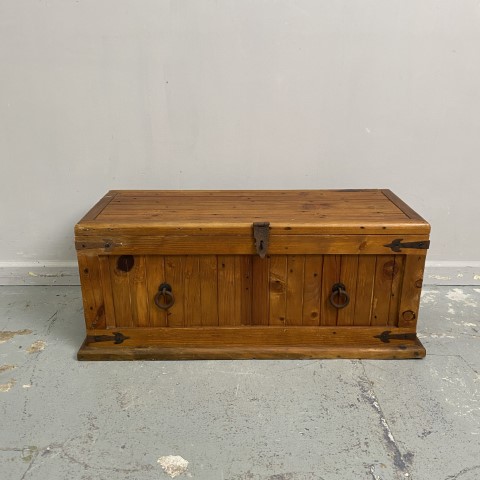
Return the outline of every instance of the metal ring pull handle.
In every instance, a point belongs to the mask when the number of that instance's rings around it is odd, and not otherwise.
[[[335,283],[332,288],[332,292],[329,298],[330,304],[334,307],[338,309],[346,307],[350,301],[350,295],[346,292],[346,288],[344,284],[340,283]]]
[[[162,283],[159,287],[159,289],[154,298],[155,304],[161,309],[166,310],[173,306],[175,302],[174,296],[172,292],[172,286],[167,283]],[[162,301],[163,298],[163,303]]]

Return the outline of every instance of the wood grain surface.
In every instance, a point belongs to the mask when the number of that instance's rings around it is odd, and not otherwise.
[[[87,334],[87,338],[79,353],[79,359],[297,358],[422,358],[426,351],[415,336],[426,249],[405,247],[395,251],[391,245],[428,241],[430,226],[425,220],[389,190],[197,191],[115,191],[104,196],[75,227],[75,243],[77,251]],[[261,259],[256,253],[252,222],[270,222],[268,255]],[[170,284],[175,301],[169,309],[159,308],[154,299],[162,283]],[[350,299],[342,309],[332,304],[333,285],[342,283]],[[119,345],[113,343],[115,331],[129,337]]]
[[[153,360],[186,359],[245,359],[256,358],[260,359],[279,358],[361,358],[384,359],[423,358],[426,351],[413,330],[396,328],[389,331],[376,327],[290,327],[233,327],[221,329],[211,327],[178,329],[172,328],[142,329],[122,329],[120,333],[127,338],[120,344],[114,344],[111,330],[98,330],[89,334],[78,353],[78,360],[127,360],[142,359]],[[387,336],[388,342],[381,340]]]
[[[156,235],[181,233],[190,235],[221,234],[250,234],[252,222],[269,221],[271,234],[317,234],[326,233],[349,234],[374,233],[381,234],[423,234],[429,232],[431,226],[389,190],[348,190],[232,191],[173,191],[112,191],[102,198],[76,226],[76,237],[94,235],[105,236],[121,233],[125,235]]]

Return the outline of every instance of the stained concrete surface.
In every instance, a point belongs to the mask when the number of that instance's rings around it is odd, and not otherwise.
[[[184,362],[76,362],[75,354],[84,336],[80,288],[70,287],[0,287],[0,478],[4,480],[58,479],[103,480],[146,480],[171,478],[156,460],[170,455],[179,456],[188,461],[188,469],[177,477],[205,480],[391,480],[475,480],[480,478],[480,289],[469,287],[424,287],[419,332],[429,354],[424,360],[398,361],[210,361]]]

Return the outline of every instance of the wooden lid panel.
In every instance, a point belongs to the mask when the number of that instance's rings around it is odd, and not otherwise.
[[[423,233],[429,231],[429,224],[391,192],[387,190],[327,190],[251,191],[111,191],[78,223],[77,232],[127,229],[132,230],[138,229],[138,235],[157,232],[168,233],[169,228],[177,232],[185,227],[191,234],[195,234],[195,230],[212,232],[219,229],[224,233],[238,234],[243,233],[255,222],[270,222],[271,232],[293,230],[297,233],[375,233]]]

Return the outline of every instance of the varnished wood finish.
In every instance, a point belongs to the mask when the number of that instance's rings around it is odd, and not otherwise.
[[[425,262],[425,256],[412,256],[405,259],[404,275],[400,302],[398,326],[416,328],[418,315]]]
[[[112,328],[129,327],[171,327],[256,325],[299,326],[305,325],[340,326],[397,325],[402,272],[399,265],[403,265],[403,255],[271,255],[264,259],[258,257],[234,255],[192,255],[182,256],[140,255],[132,256],[132,269],[127,272],[117,269],[120,256],[114,255],[97,257],[81,255],[79,259],[82,270],[82,283],[87,325],[105,325]],[[158,308],[153,300],[163,282],[171,285],[176,303],[167,311]],[[338,310],[329,301],[334,283],[343,283],[350,298],[349,305]],[[417,309],[417,303],[407,304],[411,294],[407,294],[402,308]],[[410,264],[416,275],[423,266],[416,261]]]
[[[388,190],[324,191],[320,190],[288,191],[173,191],[110,191],[76,227],[77,239],[81,241],[83,237],[94,235],[105,239],[111,236],[150,235],[158,236],[179,234],[194,235],[251,235],[252,222],[269,221],[271,235],[306,234],[429,234],[430,225],[410,209]]]
[[[426,354],[415,334],[426,249],[407,248],[395,253],[388,245],[395,241],[408,242],[427,242],[430,228],[426,221],[388,190],[344,191],[111,191],[76,225],[76,242],[88,338],[79,353],[79,359],[295,358],[419,358]],[[268,256],[262,259],[256,253],[252,224],[256,221],[270,222]],[[167,310],[160,309],[153,300],[163,282],[171,285],[176,302]],[[329,301],[333,285],[339,281],[344,284],[351,299],[345,308],[335,308]],[[93,340],[95,336],[112,336],[117,331],[130,337],[119,346]],[[396,334],[408,333],[408,338],[386,342],[371,338],[386,331]],[[128,268],[119,259],[129,255]]]
[[[201,255],[205,254],[244,255],[255,255],[256,251],[253,236],[233,235],[207,235],[127,236],[121,235],[107,239],[96,237],[90,237],[76,242],[77,250],[99,255],[104,254],[138,254],[147,255],[159,253],[170,255]],[[401,238],[403,242],[416,242],[425,241],[427,237],[422,235],[310,235],[270,235],[268,252],[272,254],[391,254],[393,250],[389,246],[393,241]],[[414,248],[402,249],[402,254],[409,255],[426,255],[427,250]]]
[[[103,360],[107,359],[124,360],[144,359],[148,360],[173,359],[239,359],[256,358],[260,359],[281,358],[369,358],[382,359],[421,358],[425,356],[425,349],[411,329],[397,329],[393,331],[397,336],[386,343],[379,338],[390,331],[376,327],[365,328],[357,327],[320,328],[314,327],[237,327],[221,329],[206,327],[202,329],[176,329],[172,328],[148,329],[123,329],[119,332],[128,337],[122,344],[114,345],[113,340],[103,340],[102,336],[112,336],[111,330],[100,330],[91,332],[77,354],[80,360]],[[95,336],[101,340],[95,342]]]
[[[107,328],[103,289],[101,288],[102,282],[102,275],[100,262],[98,257],[93,256],[79,255],[78,260],[79,272],[81,280],[82,296],[86,324],[88,329],[97,328]]]

